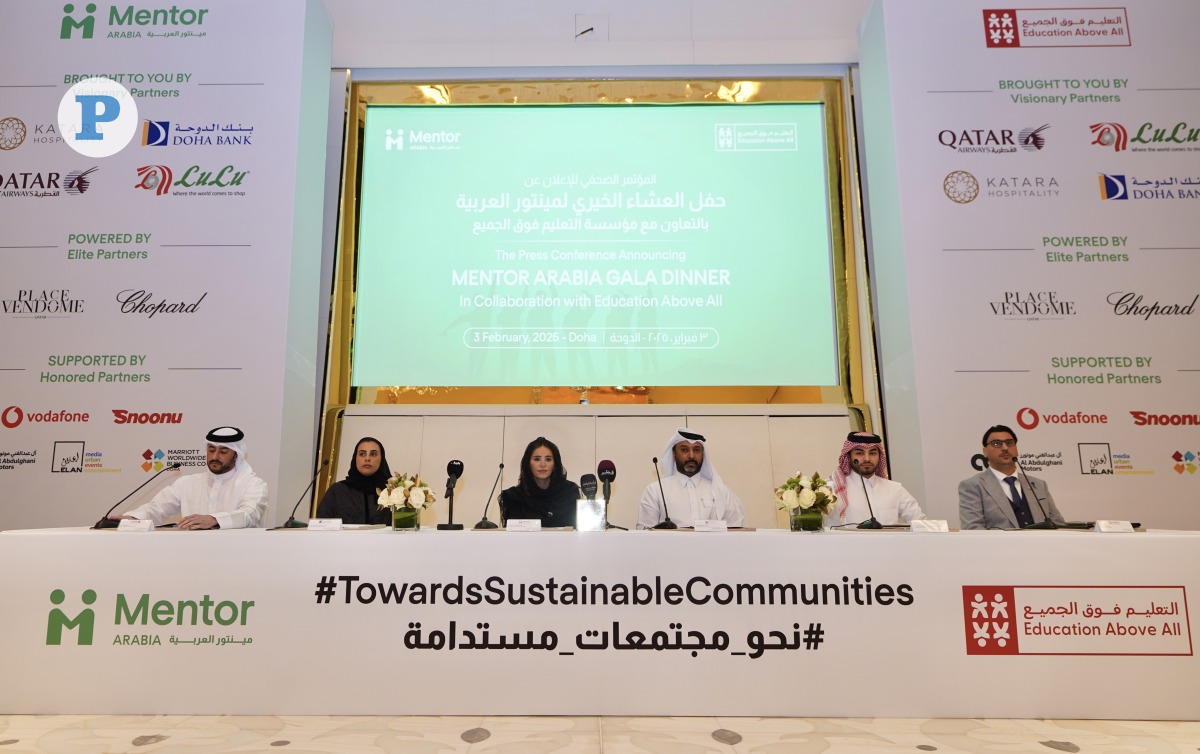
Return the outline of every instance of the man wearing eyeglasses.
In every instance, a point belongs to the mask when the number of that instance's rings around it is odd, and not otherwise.
[[[1065,523],[1045,482],[1039,478],[1026,475],[1017,469],[1018,457],[1017,440],[1014,432],[1008,426],[994,425],[987,430],[983,438],[983,453],[989,467],[960,483],[958,490],[961,529],[1008,529],[1025,528],[1042,521],[1048,516],[1056,525]]]

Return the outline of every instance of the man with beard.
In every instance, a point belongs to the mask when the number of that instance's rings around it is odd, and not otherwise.
[[[1007,529],[1024,528],[1045,520],[1041,508],[1055,524],[1061,525],[1065,523],[1045,482],[1038,478],[1019,473],[1017,466],[1018,453],[1016,435],[1008,426],[996,425],[989,428],[983,437],[983,452],[989,468],[959,483],[960,529]]]
[[[662,456],[670,461],[663,464],[661,491],[657,480],[647,486],[641,498],[638,525],[638,529],[650,529],[663,522],[668,513],[678,527],[692,527],[697,520],[724,520],[729,527],[742,527],[744,520],[744,508],[739,498],[721,479],[713,467],[705,446],[705,437],[681,427],[667,444]],[[667,499],[664,511],[663,492]]]
[[[873,516],[880,525],[887,526],[910,523],[925,516],[915,498],[900,484],[888,478],[886,454],[879,436],[863,432],[850,432],[844,444],[830,486],[838,499],[832,511],[826,518],[826,525],[839,526],[864,522]]]
[[[177,526],[181,529],[251,528],[260,526],[268,505],[268,491],[266,483],[256,475],[245,458],[246,450],[243,431],[233,427],[219,427],[207,433],[207,472],[183,476],[162,490],[149,502],[120,518],[151,519],[158,525],[175,516],[181,516]]]

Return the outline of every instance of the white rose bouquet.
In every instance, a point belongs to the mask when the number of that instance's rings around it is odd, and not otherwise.
[[[794,476],[787,479],[775,491],[779,509],[793,511],[798,508],[805,511],[815,510],[823,515],[829,513],[837,499],[825,480],[817,473],[807,476],[798,471]]]
[[[386,487],[379,491],[379,497],[378,504],[380,508],[389,508],[393,510],[404,508],[416,509],[420,510],[429,507],[436,499],[435,494],[418,475],[410,476],[406,473],[395,473],[388,481]]]

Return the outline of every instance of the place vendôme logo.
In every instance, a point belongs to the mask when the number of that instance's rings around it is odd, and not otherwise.
[[[71,295],[70,289],[18,289],[15,297],[6,297],[0,300],[0,309],[5,314],[16,319],[53,319],[68,318],[85,312],[85,299]]]

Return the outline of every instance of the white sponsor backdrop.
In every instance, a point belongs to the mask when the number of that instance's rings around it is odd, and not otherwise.
[[[955,484],[971,474],[984,429],[997,422],[1015,428],[1025,469],[1046,479],[1068,519],[1119,518],[1165,527],[1200,528],[1197,405],[1200,353],[1194,344],[1200,276],[1200,50],[1185,30],[1200,23],[1200,5],[1186,0],[1136,0],[1118,6],[1028,2],[1017,10],[979,0],[936,0],[919,4],[884,0],[874,3],[863,29],[862,68],[869,191],[889,433],[899,478],[923,476],[931,516],[956,519]],[[1165,423],[1140,425],[1133,412],[1143,412]],[[921,447],[922,469],[904,447]]]
[[[93,521],[110,505],[150,476],[156,462],[182,461],[185,473],[203,469],[203,434],[216,425],[233,424],[246,430],[250,462],[271,487],[272,495],[296,496],[309,475],[312,450],[321,201],[330,40],[329,20],[321,3],[206,1],[197,6],[84,4],[9,3],[0,30],[3,137],[0,153],[0,247],[3,347],[0,354],[0,529]],[[140,118],[129,146],[109,158],[84,158],[63,141],[57,121],[60,100],[73,79],[88,75],[112,76],[131,91]],[[63,190],[39,197],[29,190],[56,173]],[[66,190],[67,174],[88,169],[86,191]],[[142,502],[161,485],[160,481],[128,503]],[[127,412],[134,420],[119,424],[115,411]]]
[[[0,533],[0,588],[7,612],[0,653],[6,660],[0,707],[10,713],[721,715],[1196,719],[1200,680],[1187,597],[1199,587],[1196,534],[1120,535],[1063,532],[920,534],[897,532],[632,532],[448,533],[425,529],[417,533],[275,531],[118,533],[62,530]],[[79,569],[78,562],[106,564],[102,570]],[[204,561],[205,569],[169,566]]]

